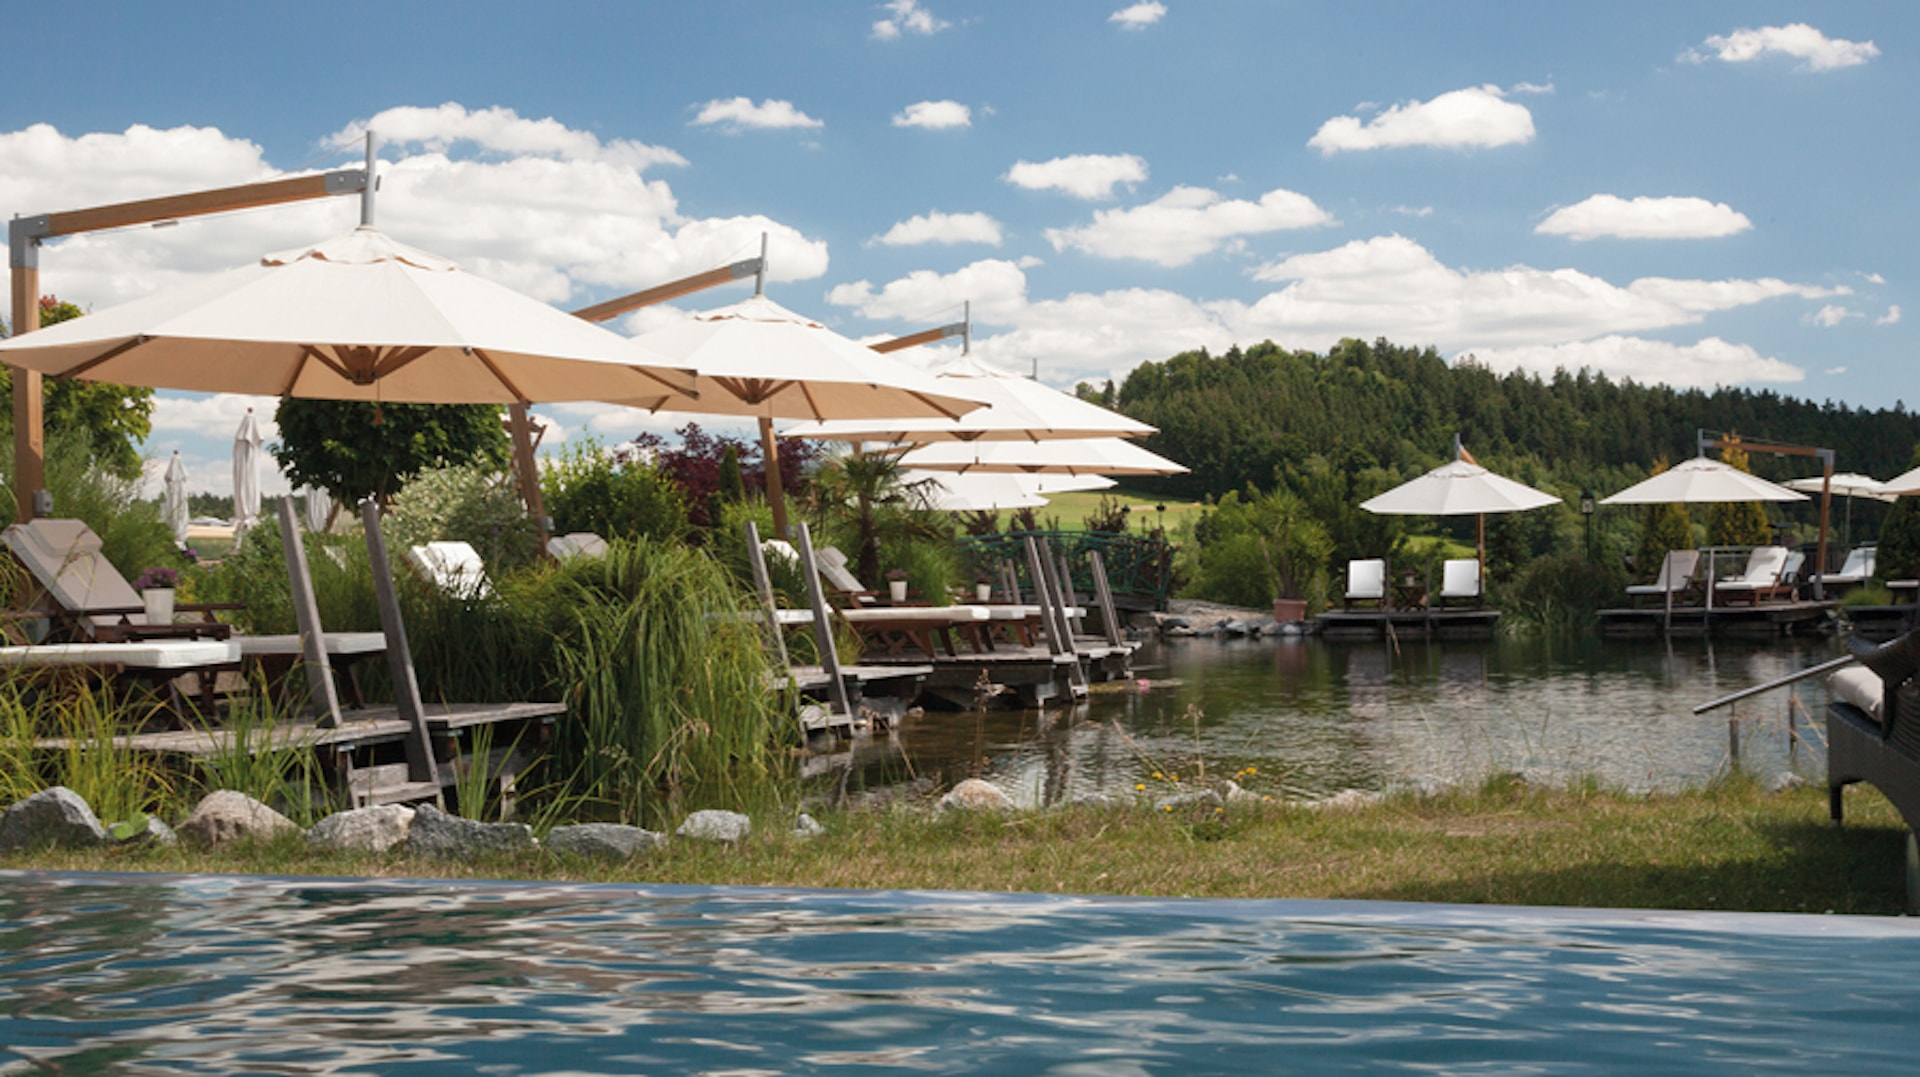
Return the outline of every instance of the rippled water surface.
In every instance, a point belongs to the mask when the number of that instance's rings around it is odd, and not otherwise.
[[[1204,759],[1213,774],[1255,766],[1267,791],[1309,799],[1351,788],[1377,790],[1479,781],[1496,772],[1516,772],[1554,785],[1585,777],[1634,791],[1671,790],[1708,781],[1730,767],[1728,714],[1740,715],[1741,766],[1768,781],[1788,772],[1823,782],[1825,681],[1812,680],[1700,717],[1691,706],[1824,661],[1841,653],[1835,640],[1817,637],[1755,640],[1542,640],[1326,642],[1315,639],[1176,640],[1142,652],[1138,660],[1150,686],[1108,685],[1082,707],[1041,712],[935,713],[904,724],[893,737],[845,754],[869,788],[909,775],[988,776],[1024,804],[1043,804],[1093,792],[1128,795],[1157,768]],[[1794,714],[1798,743],[1789,737],[1788,712]]]
[[[717,1073],[835,1072],[1166,1073],[1412,1069],[1451,1072],[1795,1071],[1836,1073],[1909,1072],[1919,1052],[1920,926],[1905,920],[1729,914],[1618,913],[1342,902],[1113,900],[991,895],[6,873],[0,888],[0,1072]]]

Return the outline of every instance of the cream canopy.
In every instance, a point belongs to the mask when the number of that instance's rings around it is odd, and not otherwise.
[[[1662,472],[1601,500],[1603,505],[1686,503],[1725,503],[1763,501],[1778,502],[1808,500],[1806,496],[1735,468],[1724,462],[1696,456],[1681,462]]]
[[[330,399],[453,404],[559,402],[618,398],[658,401],[695,391],[692,372],[635,346],[634,342],[465,271],[444,258],[398,243],[368,225],[343,237],[262,258],[258,263],[192,281],[95,314],[0,342],[0,361],[55,376],[179,390]]]
[[[1026,442],[945,442],[921,446],[905,453],[900,460],[903,467],[945,471],[1083,475],[1162,475],[1187,473],[1186,467],[1119,438],[1097,438]]]
[[[1140,437],[1156,433],[1156,428],[1013,373],[997,370],[967,355],[933,375],[936,381],[949,389],[986,401],[989,405],[956,418],[895,418],[888,421],[846,420],[807,423],[785,430],[784,437],[921,444],[951,441],[1034,441],[1065,438]]]

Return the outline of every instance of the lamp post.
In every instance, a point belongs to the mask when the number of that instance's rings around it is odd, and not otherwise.
[[[1592,518],[1595,508],[1595,497],[1591,489],[1583,489],[1580,496],[1579,509],[1585,522],[1585,539],[1586,555],[1589,562],[1593,559],[1592,536]]]
[[[1156,517],[1156,531],[1159,535],[1164,536],[1164,514],[1166,510],[1166,503],[1159,503],[1155,505]]]

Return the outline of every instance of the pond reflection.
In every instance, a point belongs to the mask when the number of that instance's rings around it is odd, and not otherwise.
[[[938,789],[966,777],[987,777],[1024,805],[1054,804],[1090,794],[1133,796],[1135,785],[1176,767],[1189,776],[1202,761],[1210,775],[1257,767],[1262,792],[1316,799],[1347,789],[1383,791],[1471,783],[1508,771],[1551,785],[1591,778],[1631,792],[1666,791],[1701,784],[1729,769],[1728,716],[1740,719],[1741,767],[1770,782],[1789,772],[1817,781],[1825,774],[1821,716],[1828,698],[1823,680],[1810,680],[1701,717],[1689,712],[1697,703],[1816,664],[1841,652],[1834,639],[1713,640],[1522,640],[1359,642],[1285,638],[1277,640],[1172,640],[1141,652],[1138,673],[1149,682],[1099,686],[1087,703],[1043,712],[930,713],[904,722],[892,734],[808,763],[852,793],[887,796],[907,788]]]

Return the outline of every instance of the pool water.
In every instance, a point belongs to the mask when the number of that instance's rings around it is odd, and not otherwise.
[[[1253,766],[1260,792],[1311,800],[1350,789],[1381,791],[1478,783],[1494,774],[1513,773],[1550,786],[1588,779],[1632,792],[1669,791],[1700,785],[1737,767],[1771,784],[1788,776],[1823,783],[1825,682],[1817,678],[1698,717],[1691,706],[1822,662],[1841,653],[1837,641],[1825,637],[1754,640],[1563,640],[1536,638],[1469,641],[1333,642],[1314,639],[1172,640],[1140,652],[1138,676],[1149,682],[1101,686],[1085,705],[1039,712],[930,713],[902,724],[893,735],[811,764],[837,787],[882,788],[908,778],[986,776],[1027,807],[1095,793],[1128,796],[1158,770],[1226,775]],[[1739,716],[1740,755],[1731,755],[1728,715]]]
[[[1359,902],[1137,900],[1004,895],[0,872],[0,1072],[332,1073],[798,1073],[861,1072],[1111,1074],[1394,1070],[1489,1073],[1751,1071],[1910,1073],[1920,1052],[1920,924],[1904,919],[1438,906]]]

